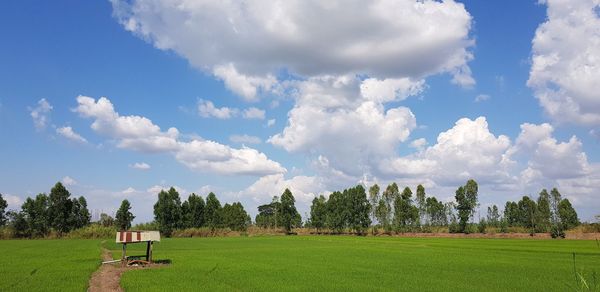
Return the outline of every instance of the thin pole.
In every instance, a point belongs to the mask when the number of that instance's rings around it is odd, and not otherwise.
[[[125,265],[126,265],[126,258],[127,260],[126,253],[126,243],[123,243],[122,254],[122,264]]]
[[[149,241],[147,242],[146,255],[146,261],[150,261],[150,251],[151,241]]]

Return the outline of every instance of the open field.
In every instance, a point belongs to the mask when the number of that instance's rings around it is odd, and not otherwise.
[[[0,291],[86,291],[90,275],[98,268],[100,252],[100,240],[68,240],[62,239],[60,240],[0,240]]]
[[[576,252],[577,269],[589,275],[594,271],[600,272],[600,250],[595,241],[573,240],[438,238],[365,237],[344,236],[267,236],[263,237],[191,238],[164,239],[155,245],[155,259],[170,259],[173,264],[162,268],[126,271],[120,283],[128,291],[226,290],[382,290],[429,291],[452,290],[487,291],[569,291],[575,284],[573,270],[572,253]],[[0,291],[85,291],[91,274],[99,267],[101,247],[100,240],[16,240],[0,241],[0,256],[2,260],[0,267]],[[128,255],[143,254],[144,244],[128,246]],[[115,257],[120,257],[120,246],[106,242],[106,247],[112,250]]]
[[[595,241],[486,239],[367,237],[333,236],[305,236],[285,237],[191,238],[165,239],[155,246],[155,259],[171,259],[173,265],[159,269],[130,271],[124,274],[121,282],[126,291],[154,290],[186,291],[190,289],[217,290],[384,290],[429,291],[451,290],[488,291],[566,291],[575,285],[572,257],[572,253],[576,252],[577,267],[589,273],[595,269],[600,272],[600,250]],[[111,245],[117,258],[120,254],[119,246]],[[133,249],[142,254],[142,245],[138,245]]]

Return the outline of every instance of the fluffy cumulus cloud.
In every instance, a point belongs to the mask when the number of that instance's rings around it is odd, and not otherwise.
[[[78,143],[85,144],[87,143],[87,140],[79,134],[74,131],[71,126],[64,126],[66,127],[61,127],[56,129],[57,134],[58,134],[70,140]]]
[[[600,4],[600,0],[546,0],[548,20],[539,26],[533,39],[532,62],[528,84],[534,91],[546,113],[557,122],[567,122],[588,125],[600,126],[600,59],[600,15],[597,11]]]
[[[32,108],[29,108],[30,112],[34,125],[37,130],[43,130],[46,128],[49,121],[49,114],[53,108],[48,101],[44,97],[38,101],[36,106]]]
[[[76,98],[79,106],[74,110],[84,117],[93,119],[92,129],[115,140],[117,147],[136,151],[160,153],[171,153],[181,163],[192,169],[230,175],[242,174],[249,175],[262,175],[280,173],[287,171],[280,164],[267,158],[266,155],[254,149],[245,147],[237,149],[212,141],[195,139],[188,141],[180,141],[179,132],[176,128],[170,128],[166,131],[163,131],[149,119],[141,116],[123,116],[116,112],[111,102],[107,98],[103,97],[96,100],[90,97],[80,96]]]
[[[248,196],[252,198],[257,202],[267,202],[275,195],[280,195],[287,187],[294,195],[296,200],[304,206],[308,205],[315,196],[325,193],[324,190],[325,186],[319,177],[311,176],[295,176],[287,180],[282,173],[271,175],[263,176],[247,188],[241,191],[239,195],[244,196]]]
[[[467,62],[473,58],[469,50],[473,43],[469,36],[472,19],[463,4],[452,1],[383,0],[374,2],[354,1],[275,1],[255,0],[239,2],[135,0],[131,1],[112,0],[114,14],[126,29],[150,42],[159,49],[174,51],[189,60],[191,64],[224,80],[226,86],[248,100],[254,100],[258,93],[272,91],[277,88],[275,75],[283,69],[293,74],[306,77],[326,75],[363,74],[380,79],[413,77],[418,80],[425,76],[445,71],[453,76],[453,82],[467,86],[474,85]]]
[[[255,119],[264,120],[265,118],[265,111],[255,107],[251,107],[243,111],[243,117],[246,119]]]

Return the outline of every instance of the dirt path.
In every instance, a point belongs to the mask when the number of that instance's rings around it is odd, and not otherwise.
[[[93,274],[90,280],[89,285],[88,291],[93,292],[113,291],[117,291],[122,292],[123,290],[120,286],[120,279],[123,272],[126,271],[126,268],[120,266],[120,262],[115,264],[102,264],[98,270]],[[102,261],[108,261],[113,259],[111,253],[108,249],[102,248]]]

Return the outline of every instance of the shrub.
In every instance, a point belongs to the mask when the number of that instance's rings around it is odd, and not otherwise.
[[[94,224],[71,231],[64,237],[68,238],[87,239],[95,239],[114,238],[116,234],[116,229],[113,227],[109,227],[103,226],[99,224]]]
[[[565,233],[561,225],[559,224],[551,226],[551,230],[550,234],[552,238],[565,238]]]
[[[478,232],[481,233],[486,233],[487,224],[485,219],[481,219],[480,222],[477,227],[478,228]]]

